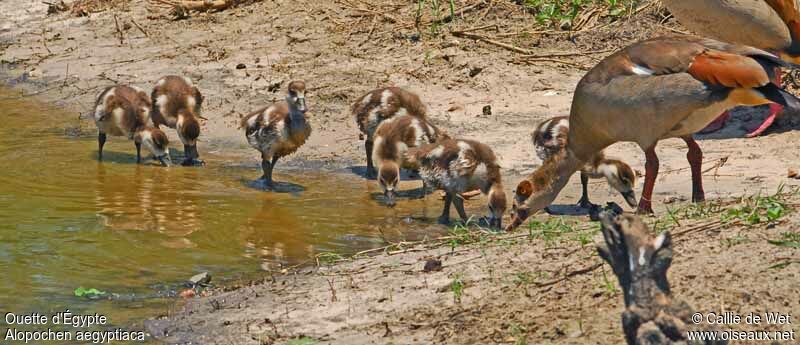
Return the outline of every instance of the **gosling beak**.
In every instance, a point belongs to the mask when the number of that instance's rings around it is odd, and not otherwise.
[[[172,165],[171,158],[169,155],[170,154],[164,154],[164,155],[157,157],[158,161],[160,162],[163,167],[169,167]]]
[[[632,191],[624,192],[622,194],[628,204],[632,207],[636,207],[638,206],[638,202],[635,195],[635,192],[631,190]]]
[[[529,210],[525,208],[517,208],[512,220],[511,224],[508,225],[505,229],[505,231],[510,231],[520,226],[529,216]]]
[[[497,229],[502,229],[502,218],[492,216],[489,221],[490,228]]]
[[[298,100],[298,109],[299,111],[304,113],[307,111],[306,102],[304,97],[299,97]]]
[[[394,190],[386,190],[384,193],[384,201],[387,207],[394,207],[396,204],[396,194]]]

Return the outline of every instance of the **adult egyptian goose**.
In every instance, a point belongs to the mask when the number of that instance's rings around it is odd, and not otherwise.
[[[287,95],[284,101],[278,102],[254,112],[243,118],[242,123],[246,137],[250,145],[261,152],[263,176],[261,178],[265,183],[267,187],[273,187],[272,172],[278,159],[293,153],[306,142],[312,131],[305,114],[307,110],[305,97],[306,87],[304,81],[292,81],[288,86]]]
[[[632,207],[636,207],[637,203],[634,190],[636,175],[629,165],[622,161],[617,159],[605,157],[604,152],[600,151],[585,165],[580,170],[582,189],[582,196],[578,203],[581,208],[589,208],[593,206],[588,197],[588,179],[605,178],[610,186],[621,193],[628,204]],[[546,120],[539,124],[531,136],[532,141],[538,157],[544,162],[549,158],[565,147],[569,130],[569,120],[567,116],[559,116]]]
[[[377,165],[377,178],[384,195],[384,202],[391,207],[396,204],[397,186],[400,180],[400,168],[415,170],[419,168],[414,161],[407,159],[406,151],[410,148],[436,142],[436,135],[438,131],[435,126],[417,117],[406,115],[398,115],[382,121],[375,131],[374,136],[374,144],[372,152],[372,159]],[[423,195],[427,187],[423,184]]]
[[[687,157],[691,167],[693,191],[692,198],[695,202],[704,200],[701,171],[702,151],[691,135],[703,128],[721,112],[738,105],[757,105],[772,102],[793,108],[800,108],[800,100],[770,82],[776,67],[793,67],[774,55],[759,49],[689,36],[656,38],[636,43],[623,49],[604,59],[581,79],[575,91],[569,120],[570,126],[566,148],[543,163],[541,167],[517,186],[514,201],[515,216],[509,228],[517,227],[533,212],[549,205],[568,181],[571,175],[582,167],[595,155],[611,144],[622,141],[636,142],[645,152],[646,161],[645,181],[638,212],[652,212],[651,198],[658,169],[658,160],[655,149],[658,140],[669,138],[682,138],[690,148]]]
[[[178,76],[166,76],[158,80],[151,94],[152,102],[154,106],[152,112],[152,120],[156,126],[164,125],[176,129],[178,135],[184,146],[185,159],[181,164],[186,166],[204,163],[199,158],[199,154],[197,150],[197,140],[200,134],[200,114],[203,98],[200,92],[189,78]]]
[[[800,64],[800,14],[796,0],[663,0],[664,4],[680,23],[700,35],[727,42],[746,45],[770,51],[787,61]],[[746,136],[750,137],[757,136],[764,132],[783,111],[779,104],[770,105],[770,113],[760,126]],[[727,112],[720,117],[716,127],[720,127],[729,116]],[[780,85],[780,72],[773,79]]]
[[[462,140],[447,139],[436,143],[423,145],[417,148],[409,149],[407,155],[413,164],[419,166],[420,173],[426,185],[441,189],[446,192],[443,211],[438,220],[441,224],[450,224],[449,212],[451,203],[455,205],[457,211],[462,220],[466,222],[468,218],[464,209],[461,193],[478,189],[488,197],[488,207],[490,212],[487,223],[491,227],[501,229],[502,224],[501,220],[506,208],[506,197],[501,180],[500,167],[494,154],[489,146],[473,140]]]
[[[381,122],[394,116],[407,115],[418,118],[425,122],[428,122],[426,115],[427,111],[425,106],[417,95],[411,92],[398,87],[387,87],[375,89],[358,98],[351,107],[351,111],[357,123],[362,134],[366,136],[365,147],[367,166],[367,177],[374,178],[376,173],[372,156],[375,132]],[[438,132],[434,135],[439,136],[446,137],[446,134],[436,129]]]
[[[167,135],[154,126],[150,120],[150,110],[151,104],[146,92],[134,86],[119,85],[110,87],[101,92],[96,101],[95,106],[94,119],[99,131],[98,138],[98,159],[102,161],[103,157],[103,148],[108,135],[119,136],[125,136],[134,141],[136,149],[137,163],[141,163],[141,146],[143,145],[165,166],[169,166],[171,161],[169,156]]]

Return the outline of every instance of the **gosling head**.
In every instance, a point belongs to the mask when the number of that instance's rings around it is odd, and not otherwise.
[[[400,177],[400,169],[398,164],[393,161],[385,161],[380,166],[378,174],[378,181],[384,193],[384,201],[388,207],[392,207],[396,206],[397,187]]]
[[[503,190],[502,185],[496,184],[490,188],[488,195],[488,207],[490,212],[489,223],[490,228],[502,229],[502,218],[507,208],[506,194]]]
[[[169,140],[164,132],[157,128],[147,126],[149,127],[144,127],[137,131],[134,136],[134,141],[141,144],[152,153],[157,160],[162,164],[160,165],[167,167],[171,165],[171,160],[168,148]]]
[[[555,154],[565,147],[568,135],[569,127],[568,118],[564,116],[548,119],[539,124],[535,131],[531,134],[531,138],[536,151],[537,156],[544,161],[549,157]]]
[[[607,160],[607,162],[601,165],[599,169],[607,179],[607,181],[611,187],[620,192],[630,207],[637,207],[638,203],[634,189],[636,178],[636,176],[632,168],[627,164],[618,160]]]
[[[305,98],[305,94],[306,88],[304,81],[292,81],[288,87],[288,93],[286,99],[287,102],[291,108],[304,114],[307,110]]]

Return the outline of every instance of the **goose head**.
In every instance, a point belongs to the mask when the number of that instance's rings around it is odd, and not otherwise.
[[[151,126],[141,127],[135,134],[134,137],[134,142],[141,144],[154,155],[154,156],[161,164],[163,166],[167,167],[171,165],[171,159],[168,147],[169,141],[165,133],[159,129]]]
[[[498,229],[502,229],[502,218],[507,208],[507,204],[506,195],[501,184],[494,184],[490,189],[488,195],[488,207],[490,212],[489,219],[489,226]]]
[[[286,100],[292,110],[305,114],[307,110],[305,96],[306,86],[304,81],[293,81],[289,84],[288,88],[288,92]]]
[[[636,176],[632,168],[627,164],[618,160],[608,159],[597,168],[605,177],[609,185],[614,189],[620,192],[630,207],[637,207],[638,203],[634,189],[635,186]]]
[[[400,167],[395,161],[387,161],[381,162],[378,173],[378,181],[380,186],[383,191],[385,204],[390,207],[394,207],[396,204],[397,188],[400,177]]]

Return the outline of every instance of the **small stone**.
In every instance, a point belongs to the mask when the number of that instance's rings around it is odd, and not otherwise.
[[[209,284],[212,278],[211,276],[208,272],[204,272],[193,276],[189,278],[188,283],[192,286],[200,285],[204,285]]]
[[[487,105],[482,108],[482,112],[484,116],[491,116],[492,114],[492,109],[491,105]]]
[[[790,168],[789,167],[787,176],[790,178],[795,178],[795,179],[800,177],[800,173],[795,169],[794,168]]]
[[[246,67],[247,66],[243,63],[238,63],[240,64],[237,64],[235,68],[238,69],[245,69]]]
[[[442,269],[442,263],[440,260],[434,259],[428,259],[425,264],[423,271],[426,272],[441,271]]]
[[[194,289],[186,289],[182,291],[179,294],[180,297],[186,299],[191,298],[196,296],[196,293]]]

